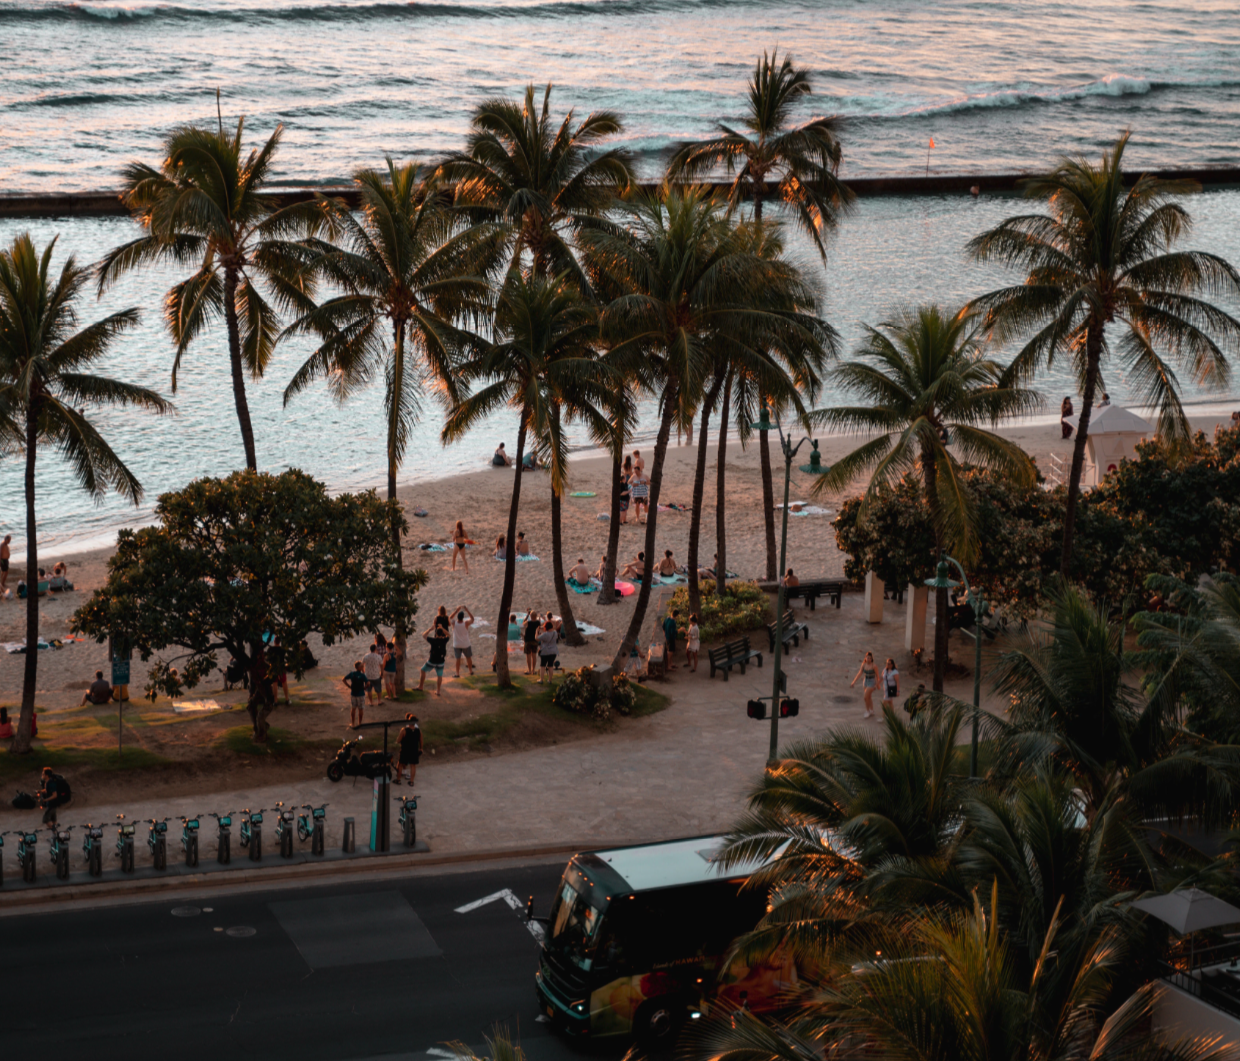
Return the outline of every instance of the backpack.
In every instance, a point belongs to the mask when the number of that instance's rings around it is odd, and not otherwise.
[[[27,792],[18,791],[10,804],[16,809],[23,810],[36,809],[37,803],[33,796]]]

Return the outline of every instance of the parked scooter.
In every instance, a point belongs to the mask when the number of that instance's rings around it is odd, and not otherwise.
[[[102,875],[102,851],[103,827],[88,822],[81,827],[85,830],[82,849],[85,856],[88,874],[97,878]]]
[[[398,820],[403,830],[403,840],[405,848],[413,848],[417,843],[416,822],[417,796],[397,796],[397,801],[401,803],[401,807]]]
[[[49,852],[50,860],[55,869],[56,877],[61,880],[69,879],[69,848],[72,826],[62,826],[58,825],[50,825],[51,837],[49,844]]]
[[[282,800],[275,804],[274,810],[277,816],[275,832],[281,857],[287,859],[293,857],[294,811],[290,808],[286,808]]]
[[[32,883],[36,880],[35,851],[38,837],[36,832],[21,830],[16,830],[11,833],[18,836],[17,851],[17,859],[21,868],[23,882]]]
[[[199,846],[198,837],[201,815],[192,817],[182,816],[183,829],[181,839],[181,843],[184,854],[186,867],[196,867],[198,863]]]
[[[157,819],[149,819],[148,846],[152,853],[154,868],[161,871],[166,869],[166,856],[167,818],[161,820]]]
[[[327,765],[327,776],[333,782],[338,782],[347,776],[374,779],[383,776],[390,776],[391,753],[377,751],[358,754],[354,751],[363,739],[359,737],[344,742],[332,762]]]
[[[229,864],[231,859],[231,828],[233,811],[223,815],[212,812],[211,816],[216,819],[218,829],[217,862],[221,864]]]
[[[125,873],[133,873],[135,868],[134,843],[135,845],[136,824],[124,821],[125,814],[116,815],[118,823],[117,853],[121,862],[120,869]]]
[[[261,861],[263,811],[261,809],[257,811],[252,811],[248,808],[244,808],[241,813],[244,816],[240,826],[240,841],[242,848],[249,849],[249,856],[252,861]]]
[[[316,808],[309,804],[305,804],[302,808],[304,812],[298,816],[297,825],[298,837],[303,842],[310,838],[312,854],[318,856],[324,854],[325,846],[325,809],[328,803]]]

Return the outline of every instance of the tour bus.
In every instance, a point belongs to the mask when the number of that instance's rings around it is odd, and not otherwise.
[[[733,940],[755,927],[767,909],[765,891],[742,887],[757,865],[744,866],[722,873],[712,860],[722,838],[711,836],[582,853],[572,856],[562,877],[547,922],[535,985],[541,1009],[553,1024],[573,1034],[592,1037],[631,1035],[648,1043],[671,1042],[685,1021],[701,1017],[711,1004],[762,1009],[796,982],[796,966],[776,956],[753,968],[737,960],[724,967],[723,960]]]

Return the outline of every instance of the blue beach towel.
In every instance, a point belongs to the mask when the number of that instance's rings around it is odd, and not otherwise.
[[[581,594],[596,592],[601,588],[601,583],[593,579],[587,584],[583,585],[571,577],[565,579],[566,585],[576,593]]]

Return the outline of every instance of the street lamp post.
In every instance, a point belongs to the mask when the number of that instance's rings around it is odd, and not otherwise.
[[[949,564],[954,565],[959,572],[965,588],[967,601],[973,608],[975,620],[975,656],[972,733],[970,761],[970,777],[976,777],[978,769],[979,716],[980,710],[982,623],[986,607],[985,601],[971,588],[962,565],[952,557],[944,554],[937,565],[935,577],[924,581],[926,586],[937,589],[951,589],[961,584],[950,578]]]
[[[808,474],[820,474],[828,469],[822,465],[818,445],[815,440],[804,437],[793,446],[791,438],[785,437],[778,421],[770,422],[768,409],[764,404],[761,420],[750,425],[754,430],[769,431],[773,428],[778,432],[781,450],[785,460],[785,477],[777,592],[776,631],[774,650],[773,687],[771,709],[771,725],[768,767],[777,762],[778,750],[778,724],[780,716],[782,645],[784,607],[784,574],[786,570],[786,548],[790,478],[793,458],[807,440],[812,444],[812,451],[809,464],[800,466],[800,470]]]

